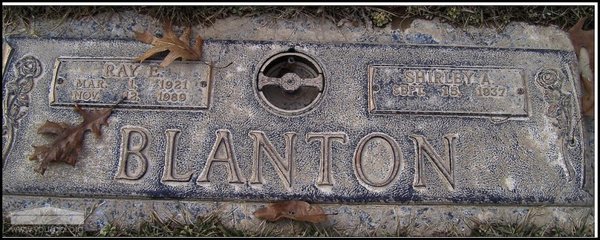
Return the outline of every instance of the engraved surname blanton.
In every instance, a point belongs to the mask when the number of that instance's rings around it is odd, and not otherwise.
[[[250,178],[246,178],[240,168],[237,159],[231,132],[227,129],[218,129],[210,152],[195,183],[202,186],[211,186],[211,170],[215,164],[221,164],[227,168],[227,184],[243,184],[253,187],[259,187],[266,184],[262,176],[264,172],[275,172],[278,176],[283,187],[290,192],[294,184],[295,175],[318,171],[318,175],[315,180],[315,185],[320,187],[327,186],[331,188],[334,184],[333,177],[336,173],[333,167],[333,156],[331,144],[335,141],[347,146],[348,136],[345,132],[308,132],[305,137],[307,143],[317,140],[321,142],[321,147],[312,149],[316,156],[321,153],[319,158],[315,160],[320,162],[318,169],[310,169],[302,168],[301,172],[294,172],[296,157],[296,132],[287,132],[283,134],[284,149],[278,150],[264,131],[250,130],[248,136],[253,140],[252,157],[242,158],[253,162],[249,174]],[[379,132],[373,132],[360,139],[355,147],[353,165],[356,180],[367,189],[380,192],[398,180],[398,175],[407,174],[404,167],[402,149],[396,140],[387,134]],[[159,162],[154,159],[149,159],[147,149],[151,136],[147,129],[139,126],[128,126],[121,129],[120,157],[118,161],[118,168],[114,176],[114,180],[134,182],[143,178],[149,168],[149,164]],[[445,146],[445,150],[436,150],[425,136],[412,134],[407,136],[414,141],[415,157],[415,163],[413,188],[425,188],[423,168],[425,156],[433,163],[433,167],[448,184],[448,191],[454,191],[456,184],[454,180],[455,146],[459,134],[447,134],[443,136]],[[167,129],[165,132],[167,141],[165,148],[161,182],[167,184],[174,182],[189,182],[193,173],[189,171],[182,173],[174,172],[177,145],[184,141],[177,141],[177,135],[181,133],[181,129]],[[374,168],[389,168],[389,172],[380,177]],[[264,167],[265,158],[269,160],[269,167]],[[369,159],[371,165],[366,168],[365,159]],[[131,143],[134,138],[138,139],[135,144]]]
[[[369,67],[369,109],[371,113],[380,114],[408,113],[434,115],[485,116],[520,117],[527,117],[527,94],[522,70],[515,68],[485,67],[470,67],[426,66],[421,67],[374,65]]]
[[[124,97],[125,101],[117,107],[122,108],[149,109],[166,109],[199,110],[207,109],[209,104],[209,67],[203,64],[192,62],[176,62],[168,67],[164,68],[159,67],[158,62],[150,61],[142,63],[135,62],[129,59],[83,58],[57,58],[52,84],[50,99],[51,106],[71,106],[76,103],[83,106],[108,106]]]

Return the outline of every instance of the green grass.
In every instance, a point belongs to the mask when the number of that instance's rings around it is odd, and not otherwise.
[[[182,223],[172,219],[166,220],[161,220],[155,217],[149,219],[132,228],[127,228],[118,223],[110,223],[106,225],[101,229],[97,231],[86,231],[81,228],[62,226],[46,227],[42,228],[35,226],[30,226],[24,227],[20,225],[11,225],[7,219],[3,223],[3,236],[6,237],[141,237],[139,236],[148,237],[257,237],[280,236],[286,236],[281,229],[277,230],[277,227],[266,222],[262,222],[255,232],[238,230],[226,227],[216,215],[200,216],[192,223]],[[290,222],[299,232],[293,236],[305,237],[324,236],[341,236],[338,230],[308,223],[298,222]]]
[[[183,223],[172,218],[165,220],[159,218],[156,214],[152,214],[150,218],[133,228],[126,228],[117,223],[110,223],[98,231],[86,231],[82,229],[53,231],[34,229],[25,232],[22,226],[12,226],[6,218],[3,223],[3,236],[42,237],[72,236],[79,237],[132,237],[136,236],[153,237],[271,237],[276,236],[299,237],[330,237],[349,236],[353,233],[329,226],[300,222],[289,221],[283,224],[293,229],[293,233],[287,232],[278,224],[262,222],[251,231],[245,231],[232,229],[224,225],[218,215],[212,214],[198,217],[190,223]],[[580,219],[567,228],[553,225],[539,226],[533,223],[531,215],[512,221],[482,222],[475,219],[464,219],[471,231],[470,235],[465,235],[456,229],[452,228],[442,232],[434,232],[432,236],[477,237],[588,237],[593,236],[593,225],[584,221],[591,212],[584,219]],[[413,224],[409,222],[408,226],[399,226],[394,234],[382,234],[376,229],[365,235],[370,236],[401,237],[413,236]]]
[[[376,27],[384,27],[391,23],[393,27],[400,23],[408,23],[414,18],[429,19],[438,18],[443,22],[447,22],[455,26],[462,27],[472,26],[477,27],[488,27],[501,29],[512,21],[520,21],[540,25],[555,25],[564,30],[568,30],[572,26],[581,18],[589,17],[584,29],[592,29],[593,25],[594,10],[593,6],[382,6],[378,7],[358,6],[292,6],[286,7],[278,6],[274,7],[258,6],[3,6],[3,31],[9,30],[20,24],[27,26],[31,24],[33,19],[57,19],[63,21],[68,18],[80,19],[93,17],[102,13],[119,14],[125,11],[132,11],[151,16],[160,20],[170,20],[176,25],[194,25],[201,24],[209,26],[217,20],[231,16],[245,16],[250,17],[265,14],[271,14],[276,19],[291,19],[301,16],[307,16],[322,19],[340,25],[345,22],[356,24],[371,24]]]
[[[397,7],[390,11],[395,12],[403,17],[414,17],[428,19],[438,18],[443,21],[459,27],[465,27],[469,26],[480,27],[503,28],[508,23],[514,21],[519,21],[539,25],[555,25],[564,30],[568,30],[572,26],[580,19],[584,17],[588,18],[585,28],[589,29],[593,28],[594,6],[421,6],[409,7]]]
[[[530,210],[524,218],[515,221],[487,222],[482,222],[475,219],[467,219],[472,224],[468,224],[472,231],[470,236],[477,237],[502,237],[504,236],[519,237],[588,237],[593,236],[594,232],[592,225],[587,223],[588,216],[592,215],[591,211],[589,212],[580,219],[571,222],[571,227],[567,228],[554,225],[539,226],[531,222],[535,214],[535,210]]]

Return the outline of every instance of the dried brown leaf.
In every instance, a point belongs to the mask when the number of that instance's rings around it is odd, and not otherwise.
[[[47,120],[43,125],[39,128],[37,133],[39,134],[58,135],[62,133],[71,126],[64,123],[58,123],[52,122]]]
[[[74,110],[83,117],[83,122],[78,125],[73,127],[63,123],[58,123],[47,121],[38,129],[38,134],[44,134],[57,136],[53,143],[40,146],[34,146],[34,153],[30,156],[29,160],[40,160],[40,165],[34,170],[43,175],[45,172],[50,162],[64,162],[74,166],[80,153],[84,138],[84,133],[90,129],[96,137],[100,137],[101,133],[100,129],[102,125],[108,125],[107,120],[112,112],[112,108],[96,110],[85,110],[76,105]]]
[[[154,55],[161,52],[168,51],[170,52],[161,63],[160,66],[165,67],[171,64],[175,60],[179,58],[183,60],[200,60],[202,48],[203,40],[199,35],[197,38],[194,47],[190,47],[191,28],[187,26],[181,37],[178,38],[172,29],[171,23],[168,22],[164,24],[164,36],[161,38],[154,37],[150,32],[143,32],[143,33],[134,31],[136,35],[136,39],[145,43],[155,45],[135,60],[141,62]]]
[[[592,81],[588,80],[582,76],[581,78],[581,82],[583,86],[583,91],[584,93],[582,97],[582,111],[583,115],[588,116],[594,116],[594,100],[595,90],[594,85]]]
[[[582,29],[586,18],[581,18],[569,31],[569,36],[573,45],[576,54],[581,61],[582,59],[580,55],[581,48],[585,48],[588,54],[588,59],[583,59],[588,62],[586,63],[590,68],[592,76],[586,77],[582,75],[581,80],[580,80],[583,87],[582,106],[582,113],[586,116],[594,116],[594,96],[595,92],[594,83],[594,54],[595,44],[594,31],[592,30],[585,31]]]
[[[582,29],[586,18],[581,18],[569,31],[569,36],[574,47],[576,55],[579,56],[582,47],[586,49],[588,53],[589,59],[589,65],[594,67],[594,51],[595,47],[594,36],[594,30],[589,30],[585,31]],[[593,67],[592,70],[593,72]]]
[[[300,221],[304,221],[313,223],[317,223],[322,222],[327,220],[327,216],[332,214],[326,214],[321,207],[313,205],[303,201],[283,201],[285,202],[273,203],[269,204],[267,207],[259,209],[254,212],[254,216],[258,218],[264,219],[268,221],[277,221],[283,218],[287,218],[293,220]]]

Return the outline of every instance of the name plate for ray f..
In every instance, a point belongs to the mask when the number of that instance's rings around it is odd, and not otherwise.
[[[73,106],[77,104],[81,106],[98,107],[109,107],[124,97],[125,101],[117,106],[117,108],[140,109],[201,110],[209,108],[210,90],[210,69],[207,64],[196,62],[184,62],[178,61],[165,68],[161,68],[158,61],[147,61],[142,64],[131,59],[113,58],[71,58],[61,57],[56,60],[55,71],[51,85],[50,106]]]

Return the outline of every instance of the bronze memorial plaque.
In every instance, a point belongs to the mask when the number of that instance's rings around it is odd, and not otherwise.
[[[3,194],[53,196],[205,200],[268,201],[302,199],[323,203],[352,202],[377,202],[411,204],[500,204],[581,206],[592,203],[594,197],[584,190],[585,176],[583,133],[578,99],[581,95],[574,53],[563,50],[419,45],[336,44],[299,42],[208,40],[204,42],[202,61],[177,61],[163,69],[156,60],[134,62],[150,45],[128,40],[91,40],[8,38],[7,43],[13,48],[3,78]],[[45,163],[37,153],[62,150],[69,142],[39,135],[37,130],[44,126],[42,133],[60,135],[60,130],[83,122],[93,132],[85,134],[76,159]],[[41,166],[46,167],[43,175],[35,170]]]

